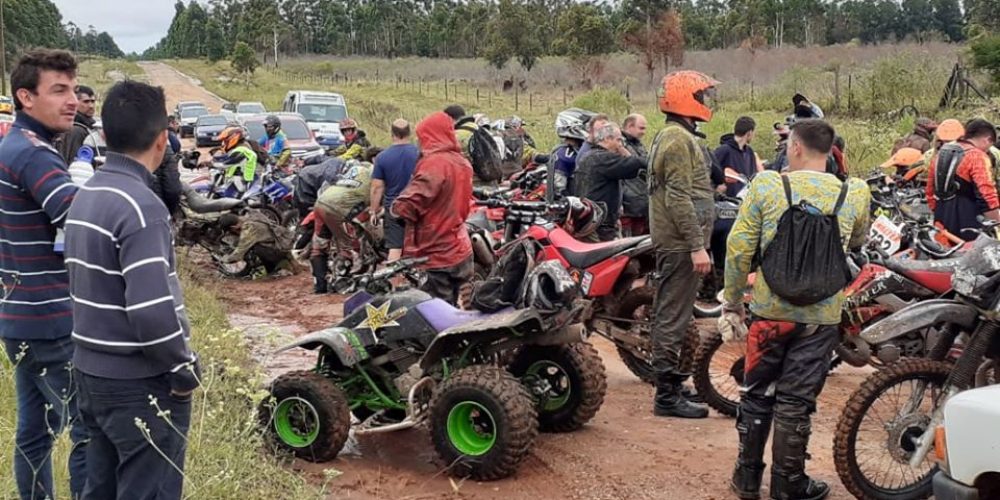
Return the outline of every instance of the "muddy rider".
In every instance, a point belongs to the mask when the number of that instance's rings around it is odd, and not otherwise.
[[[650,229],[656,250],[657,276],[652,329],[653,351],[653,369],[657,373],[654,415],[687,418],[706,418],[708,413],[707,407],[690,402],[682,392],[682,384],[690,375],[681,369],[683,360],[694,354],[683,351],[684,341],[691,319],[701,276],[711,272],[711,261],[707,249],[714,216],[714,196],[704,155],[697,139],[705,137],[696,130],[697,122],[708,122],[713,115],[705,100],[713,93],[718,82],[701,73],[693,71],[677,71],[663,78],[659,107],[666,116],[666,126],[654,139],[649,160]]]

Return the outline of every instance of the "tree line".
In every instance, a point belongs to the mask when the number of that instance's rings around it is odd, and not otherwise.
[[[68,49],[78,53],[98,55],[111,58],[123,57],[124,54],[110,35],[106,32],[98,32],[90,25],[85,33],[73,23],[63,24],[61,15],[57,7],[50,0],[19,0],[3,2],[3,9],[6,56],[11,60],[21,53],[33,47],[43,47]]]
[[[958,0],[624,0],[613,2],[583,2],[568,0],[210,0],[206,3],[177,1],[173,20],[166,36],[143,55],[147,58],[180,57],[203,57],[216,60],[229,56],[238,41],[246,43],[264,59],[280,54],[325,54],[388,57],[410,56],[484,58],[498,66],[516,60],[529,69],[537,57],[547,55],[583,55],[631,49],[640,54],[649,47],[636,46],[635,42],[667,24],[678,32],[671,44],[693,49],[742,47],[753,48],[895,41],[964,40],[969,27],[995,24],[993,0],[965,0],[965,14]],[[589,33],[581,37],[571,32],[578,29]]]

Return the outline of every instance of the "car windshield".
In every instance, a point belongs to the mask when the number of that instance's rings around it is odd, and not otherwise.
[[[196,123],[199,126],[215,126],[226,125],[227,122],[224,116],[218,115],[205,115],[199,117]]]
[[[208,114],[208,110],[205,108],[199,108],[188,108],[182,109],[181,114],[181,118],[187,118],[200,117]]]
[[[347,116],[346,108],[342,105],[301,103],[298,107],[297,111],[304,116],[307,122],[338,122],[348,117]]]
[[[261,114],[266,113],[266,109],[262,104],[258,103],[241,103],[237,109],[237,113],[244,114]]]

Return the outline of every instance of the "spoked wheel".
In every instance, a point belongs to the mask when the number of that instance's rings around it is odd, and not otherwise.
[[[652,347],[650,337],[650,321],[652,317],[652,310],[654,291],[651,287],[643,287],[634,289],[627,293],[622,301],[616,316],[622,318],[633,320],[633,322],[621,323],[620,327],[628,329],[632,334],[642,338],[642,343],[638,346],[616,346],[620,357],[627,368],[644,382],[651,384],[655,383],[655,373],[652,366]]]
[[[904,500],[928,498],[932,493],[932,478],[939,466],[930,455],[924,457],[918,468],[911,467],[910,462],[918,448],[918,441],[930,425],[938,404],[943,403],[946,381],[952,368],[947,363],[925,359],[904,359],[871,375],[850,398],[837,425],[834,442],[835,466],[844,486],[859,499]]]
[[[746,349],[746,341],[724,342],[720,333],[714,333],[702,342],[694,358],[693,382],[697,391],[709,406],[725,416],[735,417],[740,400],[740,389],[743,383]]]
[[[299,371],[284,374],[277,378],[270,387],[274,405],[267,402],[261,407],[260,415],[270,441],[280,448],[290,451],[297,457],[314,462],[324,462],[334,459],[345,443],[350,429],[350,410],[343,392],[334,382],[317,373],[308,371]]]

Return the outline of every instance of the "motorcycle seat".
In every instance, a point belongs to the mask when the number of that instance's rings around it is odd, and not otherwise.
[[[885,267],[892,271],[900,274],[937,293],[946,293],[951,287],[951,279],[952,275],[962,259],[956,258],[933,260],[922,260],[890,258],[885,263]]]
[[[455,326],[484,318],[491,315],[475,310],[464,310],[456,308],[444,300],[435,298],[431,300],[421,303],[416,306],[417,310],[428,324],[437,332],[441,332]]]
[[[650,236],[640,236],[599,243],[587,243],[579,241],[564,231],[553,231],[549,236],[553,245],[572,267],[580,269],[586,269],[616,254],[638,246],[644,242],[650,241]]]
[[[187,205],[193,212],[201,214],[208,213],[229,211],[241,205],[244,201],[234,198],[228,198],[210,199],[199,193],[189,186],[185,186],[183,191]]]

